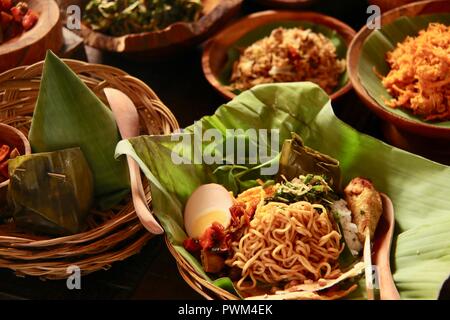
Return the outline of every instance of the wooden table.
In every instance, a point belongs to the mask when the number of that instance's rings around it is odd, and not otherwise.
[[[186,284],[179,275],[174,261],[164,244],[163,238],[159,236],[152,239],[140,253],[122,262],[115,263],[110,270],[97,272],[82,278],[81,290],[68,290],[65,281],[43,281],[32,278],[17,278],[10,270],[0,269],[0,298],[9,299],[110,299],[200,299],[201,297]],[[163,61],[143,63],[137,63],[109,54],[103,54],[91,48],[85,48],[89,62],[105,64],[115,66],[144,81],[156,92],[164,103],[172,110],[182,127],[186,126],[205,115],[212,114],[216,108],[225,102],[208,83],[203,75],[201,67],[201,47]],[[332,105],[337,116],[360,131],[382,139],[379,120],[359,101],[353,91]],[[364,24],[368,16],[366,13],[367,3],[361,0],[321,0],[312,10],[331,15],[346,22],[357,30]],[[247,1],[242,10],[243,15],[263,9]]]

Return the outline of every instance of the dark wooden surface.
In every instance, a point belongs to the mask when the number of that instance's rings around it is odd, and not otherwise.
[[[81,279],[81,290],[68,290],[65,281],[44,281],[34,278],[17,278],[10,270],[0,269],[0,299],[198,299],[202,298],[184,282],[178,273],[174,260],[166,248],[162,237],[154,237],[140,253],[122,262],[115,263],[110,270],[96,272]],[[196,48],[189,52],[184,52],[175,57],[163,60],[143,63],[127,60],[122,57],[101,53],[96,50],[87,48],[86,52],[89,61],[115,66],[144,81],[156,92],[164,103],[172,110],[182,127],[190,124],[204,115],[212,114],[216,108],[226,101],[210,86],[204,77],[201,67],[201,48]],[[337,116],[360,131],[381,138],[380,121],[363,106],[354,93],[351,92],[333,105]],[[368,17],[366,13],[367,3],[362,0],[321,0],[311,10],[318,11],[338,18],[347,23],[357,30],[364,24]],[[242,10],[242,15],[264,9],[247,0]]]

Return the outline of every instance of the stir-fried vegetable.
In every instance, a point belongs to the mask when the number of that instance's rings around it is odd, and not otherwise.
[[[93,30],[114,36],[121,36],[127,34],[153,31],[163,29],[173,23],[181,21],[190,22],[197,20],[201,14],[202,4],[200,0],[91,0],[86,6],[84,16],[84,20]]]
[[[266,201],[274,201],[286,203],[294,203],[300,201],[307,201],[313,203],[317,203],[325,205],[329,205],[334,201],[338,199],[338,197],[331,187],[327,184],[326,177],[318,175],[308,174],[293,179],[292,181],[286,181],[280,184],[273,197],[267,199]]]

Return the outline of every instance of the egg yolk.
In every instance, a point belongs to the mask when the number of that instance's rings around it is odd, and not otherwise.
[[[222,209],[211,209],[206,212],[202,214],[193,222],[192,227],[193,225],[193,230],[191,230],[192,234],[191,237],[198,238],[202,236],[206,229],[210,227],[214,222],[220,223],[224,228],[228,227],[229,222],[230,218],[229,214]]]

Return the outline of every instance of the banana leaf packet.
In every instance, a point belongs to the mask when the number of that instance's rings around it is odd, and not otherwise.
[[[279,182],[283,176],[288,180],[304,175],[310,174],[323,176],[330,186],[336,191],[340,191],[341,179],[341,175],[339,161],[327,155],[304,145],[302,138],[297,133],[292,133],[292,138],[284,141],[280,157],[278,178]]]
[[[46,55],[37,103],[34,112],[29,137],[30,144],[34,153],[51,152],[75,147],[79,147],[83,153],[88,163],[94,179],[95,203],[100,210],[107,210],[118,204],[130,192],[130,184],[127,164],[125,159],[114,159],[114,153],[116,145],[121,139],[113,113],[66,64],[50,51]]]
[[[85,219],[93,203],[94,187],[92,174],[88,164],[80,148],[72,148],[54,152],[42,153],[20,156],[11,160],[9,164],[10,182],[8,188],[8,201],[11,208],[14,221],[18,227],[31,231],[35,233],[59,236],[77,233],[83,228]]]

